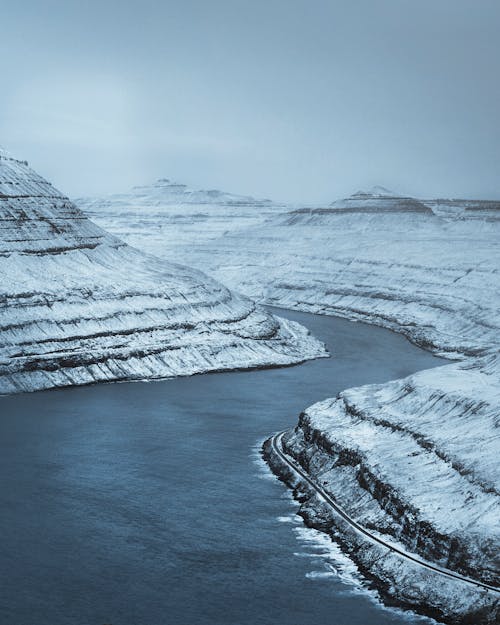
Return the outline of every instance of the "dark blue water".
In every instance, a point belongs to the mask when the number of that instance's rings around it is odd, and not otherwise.
[[[255,458],[255,446],[265,436],[294,424],[301,409],[352,385],[384,381],[443,362],[412,345],[403,338],[384,329],[339,319],[281,311],[283,315],[300,321],[327,343],[335,357],[284,369],[206,375],[160,382],[115,384],[0,397],[0,624],[5,625],[323,625],[381,625],[415,622],[415,617],[387,610],[340,578],[320,576],[327,565],[315,549],[299,540],[292,524],[278,521],[294,511],[286,488],[276,480],[263,479]],[[316,570],[320,577],[307,575]]]

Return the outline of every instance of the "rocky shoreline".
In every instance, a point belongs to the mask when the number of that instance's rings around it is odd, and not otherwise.
[[[306,526],[327,533],[353,561],[372,589],[376,591],[386,605],[408,609],[451,625],[494,625],[500,616],[499,600],[492,597],[491,593],[453,581],[402,559],[385,548],[365,540],[321,499],[313,488],[285,463],[274,450],[271,437],[263,443],[262,456],[274,474],[291,489],[295,500],[300,504],[298,512]],[[320,477],[301,462],[301,455],[293,452],[292,447],[286,443],[301,426],[285,433],[284,448],[312,477]],[[332,497],[339,493],[332,492]]]

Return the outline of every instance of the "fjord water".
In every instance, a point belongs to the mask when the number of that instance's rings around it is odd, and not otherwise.
[[[294,523],[284,523],[295,510],[285,486],[274,479],[265,479],[255,458],[257,445],[270,433],[295,425],[300,410],[347,387],[385,381],[445,363],[388,330],[340,319],[280,310],[279,314],[302,323],[327,344],[333,356],[289,368],[203,375],[157,382],[112,384],[0,397],[1,480],[0,485],[0,625],[382,625],[417,622],[417,616],[385,608],[334,573],[317,550],[297,537]]]

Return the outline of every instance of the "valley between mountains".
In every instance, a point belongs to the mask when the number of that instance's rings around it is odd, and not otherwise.
[[[77,202],[99,223],[152,254],[201,268],[215,279],[260,302],[287,308],[366,321],[400,332],[418,345],[456,362],[386,383],[345,390],[304,410],[295,427],[284,434],[283,449],[362,525],[432,563],[498,587],[500,540],[499,528],[500,312],[500,207],[499,201],[423,199],[400,196],[380,187],[322,206],[287,206],[246,198],[240,201],[223,193],[195,191],[162,181],[123,195]],[[410,607],[450,623],[494,623],[499,616],[498,594],[439,579],[408,564],[386,550],[375,548],[343,532],[310,488],[291,476],[267,447],[266,455],[274,470],[295,489],[306,522],[333,535],[375,584],[386,601]],[[220,217],[231,205],[229,227]]]

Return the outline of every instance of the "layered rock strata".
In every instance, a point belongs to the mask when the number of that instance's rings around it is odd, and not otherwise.
[[[0,392],[7,393],[111,380],[154,379],[217,370],[290,364],[326,354],[323,346],[301,326],[272,316],[246,297],[237,295],[201,272],[145,254],[106,232],[92,222],[71,202],[23,161],[14,158],[2,149],[0,160]]]

